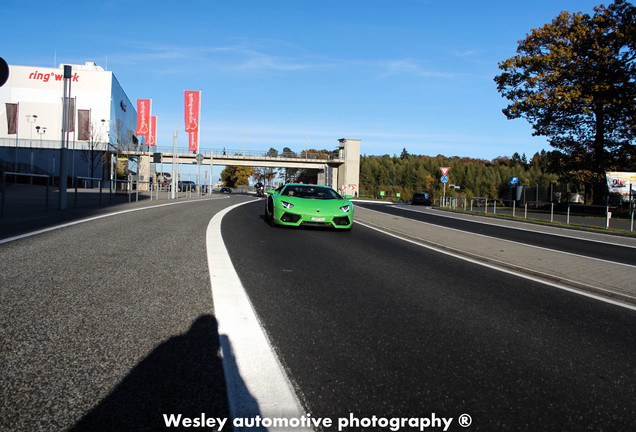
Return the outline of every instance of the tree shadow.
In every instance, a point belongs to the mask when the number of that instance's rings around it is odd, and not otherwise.
[[[134,368],[113,391],[79,421],[70,431],[147,431],[162,430],[166,428],[165,415],[180,415],[184,418],[201,418],[202,414],[207,418],[219,418],[230,419],[230,413],[226,382],[220,348],[217,319],[210,315],[203,315],[196,320],[187,333],[171,338],[159,346]],[[228,420],[223,430],[231,430],[231,420]],[[258,412],[258,405],[254,399],[251,408]],[[228,354],[224,362],[233,361],[233,357]],[[172,426],[169,430],[181,430]]]

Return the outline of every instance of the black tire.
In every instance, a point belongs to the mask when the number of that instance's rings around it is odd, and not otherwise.
[[[264,214],[264,218],[267,223],[271,226],[274,226],[273,219],[273,203],[272,201],[269,197],[266,202],[266,204]],[[271,215],[270,213],[270,208],[272,211]]]

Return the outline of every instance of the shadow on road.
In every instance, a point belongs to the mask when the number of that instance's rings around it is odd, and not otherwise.
[[[152,200],[148,192],[127,194],[124,190],[110,193],[106,188],[100,193],[99,189],[84,189],[77,192],[73,189],[67,190],[67,208],[63,210],[58,210],[59,192],[58,188],[49,188],[48,193],[44,186],[17,184],[7,188],[3,197],[0,192],[0,239],[21,235],[33,231],[43,229],[73,221],[100,215],[114,211],[142,207],[171,202],[169,192],[161,192],[158,196],[154,193]],[[193,194],[180,193],[177,198],[182,199],[198,198]]]
[[[163,430],[166,426],[164,415],[182,415],[182,418],[201,418],[202,413],[208,418],[219,418],[228,419],[230,415],[219,342],[217,319],[210,315],[204,315],[196,320],[187,333],[171,338],[159,346],[131,371],[115,389],[91,411],[82,418],[70,431],[148,431]],[[231,430],[229,420],[223,430]],[[181,429],[173,427],[169,430]]]

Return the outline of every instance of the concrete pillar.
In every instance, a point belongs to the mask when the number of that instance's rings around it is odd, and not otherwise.
[[[150,155],[140,155],[138,163],[138,177],[139,181],[138,190],[141,191],[149,191],[149,186],[148,182],[150,181]]]
[[[339,140],[340,151],[345,163],[338,170],[338,188],[342,193],[342,185],[346,186],[345,193],[347,195],[352,195],[359,194],[360,150],[360,139],[349,139],[343,138]]]

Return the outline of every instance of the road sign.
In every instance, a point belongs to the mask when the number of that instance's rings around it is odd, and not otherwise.
[[[443,176],[446,176],[448,172],[450,169],[450,167],[440,167],[441,173],[442,171]]]
[[[445,175],[444,174],[441,178],[441,182],[445,183],[449,181],[449,177]]]

